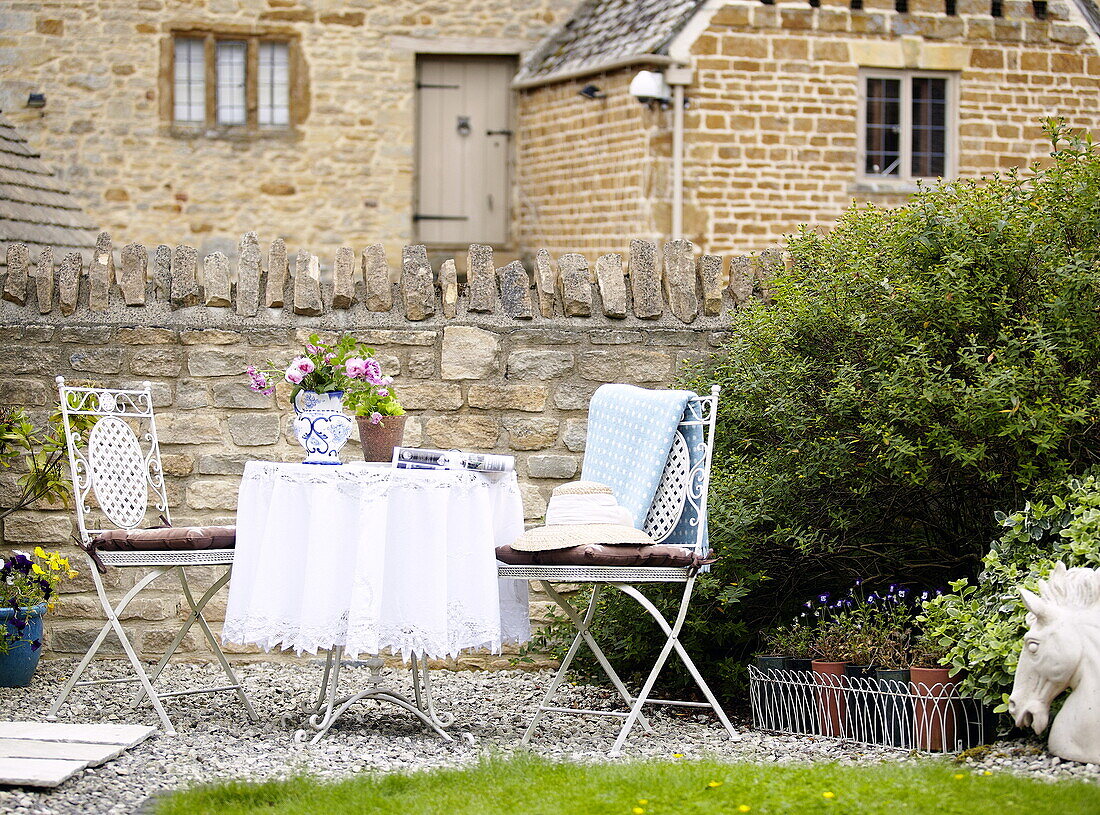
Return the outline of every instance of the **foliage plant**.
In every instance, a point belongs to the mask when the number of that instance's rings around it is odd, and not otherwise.
[[[923,188],[901,207],[853,206],[828,233],[806,228],[788,240],[789,263],[766,282],[767,297],[753,299],[733,313],[723,347],[684,376],[683,385],[702,391],[715,382],[722,386],[708,517],[711,540],[721,559],[701,582],[681,639],[714,684],[734,695],[746,659],[755,651],[758,633],[791,616],[801,598],[840,589],[862,576],[875,588],[894,583],[935,586],[976,572],[994,528],[993,512],[1023,505],[1024,498],[1100,463],[1100,149],[1050,121],[1053,152],[1044,165],[985,179],[964,179]],[[626,674],[643,674],[660,639],[628,600],[607,592],[593,632],[617,651]],[[673,613],[679,587],[646,589],[657,606]],[[692,687],[685,670],[665,673],[668,693]]]
[[[291,384],[291,403],[303,391],[313,391],[319,393],[343,392],[343,405],[357,416],[369,416],[373,424],[380,424],[385,416],[401,416],[404,412],[394,390],[392,377],[383,375],[380,364],[373,358],[374,350],[347,334],[340,336],[334,344],[323,343],[318,334],[311,334],[302,353],[298,355],[283,369],[270,362],[265,369],[250,365],[246,370],[250,389],[268,395],[274,392],[275,384],[281,380]]]
[[[920,624],[943,656],[941,663],[949,666],[953,675],[960,675],[959,692],[997,705],[997,712],[1005,711],[1026,627],[1026,610],[1018,593],[1019,585],[1036,592],[1038,580],[1047,577],[1059,561],[1070,567],[1100,568],[1100,479],[1092,476],[1072,481],[1062,495],[1056,492],[1047,500],[1029,502],[1012,516],[998,515],[1003,532],[986,555],[976,580],[961,579],[951,584],[951,592],[925,602]]]
[[[14,644],[22,640],[29,621],[30,610],[45,602],[48,610],[52,610],[54,597],[63,580],[77,577],[77,572],[71,568],[68,560],[55,551],[48,552],[37,546],[32,555],[15,551],[10,557],[0,560],[0,608],[9,608],[14,612],[5,625],[0,625],[0,653],[7,653]],[[30,642],[30,650],[38,650],[42,643],[37,639]]]

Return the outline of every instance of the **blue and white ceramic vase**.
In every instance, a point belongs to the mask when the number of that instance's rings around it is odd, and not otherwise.
[[[324,393],[302,390],[294,400],[295,417],[293,426],[296,437],[307,453],[304,463],[334,465],[341,464],[339,452],[351,435],[353,420],[343,412],[343,390]]]

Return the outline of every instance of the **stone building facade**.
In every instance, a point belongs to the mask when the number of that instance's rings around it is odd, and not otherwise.
[[[854,200],[897,204],[916,188],[913,178],[875,177],[861,168],[869,78],[893,77],[908,90],[919,77],[946,78],[945,175],[971,177],[1028,164],[1048,151],[1039,123],[1044,116],[1063,116],[1075,127],[1095,130],[1100,122],[1100,17],[1094,0],[528,0],[512,3],[495,0],[353,0],[0,0],[0,109],[51,166],[97,226],[145,243],[162,240],[233,254],[232,235],[253,227],[314,248],[326,265],[342,240],[358,246],[380,238],[392,256],[406,243],[425,243],[440,256],[473,241],[531,261],[536,247],[598,255],[627,249],[620,236],[673,237],[672,109],[638,103],[627,89],[638,70],[678,71],[688,101],[684,125],[683,235],[710,252],[762,250],[802,223],[827,226]]]
[[[523,243],[602,250],[613,234],[671,235],[671,109],[640,104],[627,93],[630,80],[641,69],[667,72],[677,64],[688,68],[685,84],[683,236],[712,252],[747,251],[769,247],[803,223],[827,227],[855,200],[883,205],[901,204],[917,187],[914,178],[869,174],[861,164],[869,78],[935,77],[947,80],[946,177],[976,177],[1030,164],[1050,154],[1040,120],[1061,115],[1073,128],[1100,131],[1100,17],[1090,0],[1070,0],[1035,3],[1018,0],[820,0],[646,1],[632,5],[649,12],[642,38],[615,0],[602,0],[578,9],[577,17],[533,54],[520,73],[520,227]],[[578,96],[587,85],[599,89],[599,99]],[[576,164],[584,165],[584,178],[577,181]]]
[[[722,286],[724,258],[698,255],[690,244],[632,241],[630,256],[605,255],[591,274],[583,255],[538,252],[535,286],[517,262],[500,267],[488,246],[470,247],[466,261],[473,275],[459,291],[453,258],[432,269],[423,245],[404,248],[399,265],[378,243],[357,254],[348,249],[336,253],[332,283],[318,281],[316,258],[306,248],[289,253],[282,238],[261,246],[254,232],[242,237],[234,269],[219,252],[201,259],[190,246],[115,246],[101,233],[89,265],[74,251],[55,264],[50,253],[29,253],[23,244],[9,248],[0,304],[0,405],[21,405],[40,421],[57,401],[55,377],[113,387],[151,383],[174,523],[232,522],[243,465],[250,459],[301,461],[303,453],[293,436],[288,392],[282,387],[271,397],[249,391],[243,371],[248,364],[287,363],[311,334],[350,332],[373,347],[408,413],[404,444],[505,453],[516,457],[526,518],[533,523],[543,516],[552,487],[578,476],[585,446],[587,408],[592,392],[603,382],[627,382],[649,387],[670,386],[686,363],[705,358],[720,344],[733,307],[753,292],[755,274],[766,275],[779,256],[731,261],[736,286]],[[98,631],[102,615],[87,575],[80,576],[48,622],[48,654],[81,653]],[[1,530],[6,545],[61,547],[81,561],[69,538],[76,531],[73,512],[60,506],[40,505],[8,517]],[[181,611],[179,592],[168,583],[161,592],[144,593],[128,612],[136,646],[153,658],[174,635]],[[134,570],[110,571],[112,592],[131,586]],[[474,655],[463,656],[460,665],[508,665],[507,659]],[[0,499],[14,488],[15,472],[0,473]],[[183,645],[192,658],[202,656],[198,636]],[[210,606],[215,622],[224,612],[225,592]],[[360,457],[354,439],[344,451],[346,461]],[[536,620],[546,604],[535,598]]]

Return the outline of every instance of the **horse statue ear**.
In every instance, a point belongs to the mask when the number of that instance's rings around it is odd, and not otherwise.
[[[1020,586],[1018,590],[1028,611],[1037,617],[1041,621],[1049,617],[1049,605],[1042,597]]]

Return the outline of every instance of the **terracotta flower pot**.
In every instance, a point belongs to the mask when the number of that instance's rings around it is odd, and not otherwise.
[[[372,424],[368,416],[357,417],[357,421],[364,460],[370,462],[392,461],[394,447],[401,446],[406,418],[406,415],[384,417],[379,424]]]
[[[955,715],[957,682],[950,679],[948,668],[923,668],[913,667],[910,671],[910,677],[914,711],[914,735],[917,749],[933,751],[948,751],[954,749],[956,738],[956,719]]]
[[[844,736],[845,708],[845,701],[842,678],[845,672],[846,662],[832,662],[813,660],[812,669],[817,690],[817,709],[821,735],[839,737]]]

